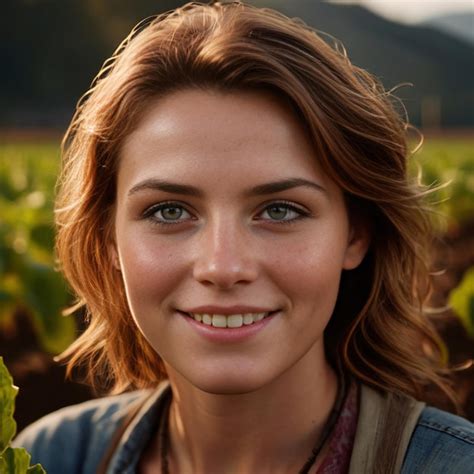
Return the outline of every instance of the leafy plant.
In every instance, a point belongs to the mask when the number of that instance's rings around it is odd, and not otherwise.
[[[425,185],[443,186],[431,197],[441,218],[439,222],[441,232],[450,228],[457,228],[474,217],[474,145],[472,140],[434,139],[427,138],[420,151],[415,155],[413,165],[419,164],[422,169],[422,179]]]
[[[474,268],[472,268],[466,272],[462,281],[458,287],[451,292],[450,297],[450,305],[453,309],[460,317],[470,335],[474,338]]]
[[[68,305],[70,296],[62,277],[56,272],[53,254],[54,235],[53,224],[53,197],[59,162],[59,145],[57,141],[34,143],[0,143],[0,265],[0,331],[7,329],[12,323],[14,313],[19,310],[29,314],[44,349],[53,353],[61,352],[74,340],[76,328],[73,319],[60,317],[61,310]],[[436,211],[444,217],[445,226],[440,225],[439,231],[463,226],[474,214],[474,148],[472,139],[439,139],[427,138],[424,145],[411,162],[415,173],[416,163],[422,166],[424,184],[450,184],[431,195],[431,200],[437,202]]]
[[[53,216],[53,195],[59,160],[59,146],[55,143],[43,143],[39,144],[0,144],[0,207],[2,211],[0,218],[0,328],[7,329],[12,322],[12,315],[19,310],[30,315],[43,348],[49,352],[56,353],[60,352],[71,343],[75,336],[75,325],[73,319],[60,317],[60,312],[69,303],[69,295],[65,283],[54,267],[53,247],[54,243]]]
[[[13,380],[6,367],[3,362],[3,358],[0,356],[0,473],[5,474],[46,474],[40,463],[30,467],[30,461],[31,457],[24,448],[13,448],[9,446],[16,432],[16,423],[13,416],[15,399],[19,389],[13,385]]]

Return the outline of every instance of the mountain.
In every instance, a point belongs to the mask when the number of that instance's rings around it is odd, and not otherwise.
[[[290,2],[282,0],[261,0],[253,3],[276,8],[289,16],[298,16],[310,25],[333,36],[342,42],[353,63],[368,70],[380,79],[386,88],[390,89],[398,84],[411,83],[413,87],[403,87],[395,94],[404,101],[411,122],[428,126],[467,127],[474,127],[474,47],[466,42],[429,26],[412,26],[389,21],[360,6],[344,4],[333,4],[311,0],[294,0]],[[433,108],[435,117],[429,118],[430,112]]]
[[[451,34],[465,40],[474,45],[474,11],[466,11],[466,12],[444,15],[431,18],[421,23],[426,26],[431,26]]]
[[[28,0],[3,0],[0,21],[0,63],[2,67],[0,78],[0,126],[63,126],[67,121],[79,96],[87,89],[92,78],[126,33],[139,19],[184,4],[179,0],[67,0],[32,1]],[[315,28],[326,32],[342,41],[353,63],[368,70],[377,76],[388,89],[407,81],[414,86],[398,89],[397,95],[404,100],[411,123],[452,127],[474,127],[474,45],[428,25],[409,26],[389,21],[359,6],[324,3],[318,0],[249,0],[253,4],[274,8],[292,17],[299,17]]]

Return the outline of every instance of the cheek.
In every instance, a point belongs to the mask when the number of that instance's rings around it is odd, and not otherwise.
[[[176,287],[177,283],[182,280],[186,265],[185,259],[178,246],[157,238],[153,234],[136,236],[133,232],[126,233],[122,232],[121,237],[117,242],[122,273],[130,309],[136,320],[146,318],[152,305],[154,315],[161,311],[165,312],[168,306],[168,297]]]
[[[273,279],[282,290],[290,298],[293,309],[311,313],[317,315],[319,319],[330,319],[337,297],[344,256],[344,240],[329,232],[320,236],[312,235],[307,238],[293,241],[289,252],[288,245],[280,248],[276,246],[270,248],[273,255],[266,260],[272,262],[270,271]]]

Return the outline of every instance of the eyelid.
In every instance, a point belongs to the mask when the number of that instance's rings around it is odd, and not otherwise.
[[[284,200],[275,200],[264,203],[261,209],[258,213],[258,216],[262,214],[266,210],[272,206],[276,206],[279,205],[287,208],[299,214],[298,217],[292,219],[286,220],[277,220],[257,218],[256,220],[263,220],[268,221],[274,223],[278,223],[285,224],[291,223],[301,218],[309,217],[312,215],[310,211],[303,207],[293,202]]]
[[[160,225],[174,225],[186,222],[190,220],[195,220],[196,218],[190,210],[188,205],[180,201],[170,200],[156,203],[148,207],[141,213],[141,218],[150,220],[152,223]],[[260,221],[264,221],[279,224],[290,224],[302,218],[311,217],[311,212],[302,206],[290,201],[282,200],[273,200],[263,203],[254,220]],[[279,220],[275,219],[261,218],[261,214],[273,206],[282,206],[298,214],[296,218]],[[190,218],[171,220],[161,220],[154,217],[153,215],[158,211],[166,208],[167,207],[177,207],[181,208],[191,216]]]
[[[187,205],[179,201],[164,201],[162,202],[156,203],[148,207],[142,212],[141,217],[144,219],[148,219],[157,224],[163,224],[165,225],[172,224],[170,225],[177,224],[190,220],[189,218],[176,220],[177,221],[169,220],[170,221],[163,220],[159,220],[153,217],[156,212],[163,209],[167,207],[177,207],[181,208],[190,215],[193,220],[195,218],[190,210],[189,210]]]

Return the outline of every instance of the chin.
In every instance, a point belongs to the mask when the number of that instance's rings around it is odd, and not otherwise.
[[[231,370],[220,370],[214,367],[210,368],[203,368],[199,370],[195,368],[191,373],[181,372],[181,377],[185,378],[187,382],[202,391],[210,394],[221,395],[243,395],[258,391],[258,390],[271,383],[272,377],[259,371],[253,371],[241,368],[237,371],[235,367]]]
[[[262,388],[262,383],[253,383],[248,380],[230,380],[211,380],[204,383],[200,380],[195,386],[204,392],[215,395],[242,395],[252,393]]]

